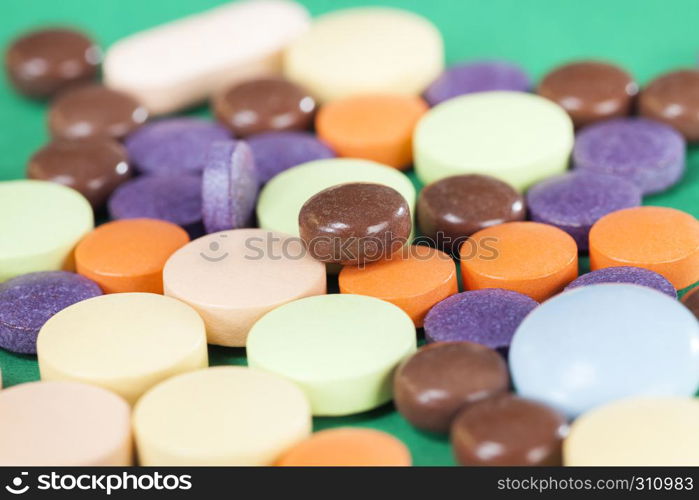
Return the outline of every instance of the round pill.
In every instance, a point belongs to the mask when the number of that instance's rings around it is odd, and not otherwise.
[[[97,75],[97,67],[101,60],[101,52],[94,42],[85,35],[77,31],[63,28],[51,28],[29,32],[12,42],[7,50],[5,58],[5,66],[8,78],[17,91],[31,97],[47,97],[74,84],[91,80]]]
[[[345,266],[340,272],[338,281],[341,293],[372,296],[394,304],[406,312],[418,327],[422,327],[426,313],[437,303],[449,296],[459,292],[456,274],[456,266],[450,256],[436,249],[423,245],[412,245],[387,256],[382,260],[362,266]]]
[[[699,418],[699,399],[675,397],[623,399],[592,410],[574,421],[563,446],[564,463],[568,466],[695,466],[699,461],[699,430],[696,424]]]
[[[683,296],[682,302],[699,320],[699,293],[696,292],[699,288],[695,288]]]
[[[570,118],[560,106],[542,97],[521,92],[501,91],[475,93],[450,99],[433,108],[424,115],[416,127],[414,138],[415,168],[418,176],[424,185],[449,176],[471,173],[487,174],[498,178],[521,190],[538,181],[566,170],[573,143],[573,127]]]
[[[121,293],[100,296],[79,302],[62,310],[47,321],[40,331],[37,341],[38,362],[42,380],[74,380],[101,386],[122,396],[130,403],[134,403],[146,390],[161,381],[179,373],[206,367],[208,359],[204,323],[197,313],[189,306],[177,300],[159,295],[144,293]]]
[[[342,467],[355,466],[359,467],[374,466],[411,466],[412,460],[408,448],[399,440],[390,434],[373,429],[367,428],[346,427],[325,430],[315,433],[310,437],[294,446],[284,454],[276,464],[280,466],[315,466],[319,467],[336,466]]]
[[[287,235],[274,233],[259,229],[238,229],[211,234],[193,241],[174,253],[168,260],[163,271],[164,293],[185,302],[199,312],[206,324],[209,343],[228,346],[244,346],[250,329],[255,322],[266,313],[288,302],[307,296],[326,294],[325,266],[308,255],[300,240]]]
[[[22,384],[0,391],[0,439],[4,445],[0,448],[0,465],[7,466],[129,466],[133,464],[130,409],[127,403],[117,395],[100,387],[76,382],[35,382]]]
[[[525,318],[514,335],[509,352],[509,363],[514,385],[518,394],[545,402],[574,417],[592,408],[613,400],[639,395],[693,395],[699,387],[699,322],[679,302],[658,291],[642,286],[623,284],[602,284],[582,287],[559,295],[540,305]]]
[[[620,266],[632,266],[641,267],[661,274],[673,284],[676,289],[680,290],[699,281],[699,223],[695,217],[682,211],[666,207],[644,206],[617,211],[602,218],[590,230],[590,263],[592,270]]]
[[[395,405],[400,414],[414,426],[425,431],[440,433],[448,432],[453,419],[462,408],[481,400],[507,391],[509,384],[509,375],[505,361],[498,353],[484,346],[468,342],[448,342],[424,346],[401,364],[396,371],[393,384]]]
[[[247,344],[248,363],[252,367],[278,374],[296,383],[306,394],[311,404],[313,414],[320,416],[336,416],[352,414],[372,409],[389,401],[392,397],[391,380],[395,367],[416,349],[415,327],[409,317],[399,308],[389,303],[372,297],[344,294],[334,294],[306,298],[283,305],[264,315],[251,329]]]
[[[633,284],[650,287],[667,295],[673,298],[677,299],[677,292],[671,283],[661,275],[655,272],[642,268],[630,266],[620,266],[603,268],[580,276],[568,285],[565,290],[596,284],[611,283],[620,283]]]
[[[350,265],[361,265],[388,257],[407,243],[412,227],[412,220],[408,203],[399,192],[389,186],[367,183],[347,183],[330,187],[312,196],[301,208],[299,215],[299,232],[309,252],[314,258],[323,262]]]
[[[476,233],[461,246],[460,253],[462,278],[466,289],[475,290],[486,288],[501,288],[515,291],[529,296],[537,301],[542,301],[561,291],[567,284],[577,277],[578,267],[578,250],[573,238],[563,231],[550,225],[533,222],[512,222],[486,228]]]
[[[92,208],[86,199],[76,191],[55,183],[35,180],[0,181],[0,214],[21,214],[21,216],[5,216],[0,218],[0,282],[17,275],[44,270],[69,269],[73,267],[73,249],[80,239],[93,228],[94,220]]]
[[[695,142],[699,140],[699,69],[685,69],[664,74],[649,83],[642,91],[639,98],[639,112],[642,116],[665,123],[673,127],[683,135],[689,142]]]
[[[615,211],[640,205],[642,198],[640,189],[634,184],[621,178],[603,174],[583,172],[572,172],[553,177],[538,183],[529,189],[526,199],[530,219],[560,228],[573,237],[580,251],[588,251],[588,234],[593,224],[603,216]]]
[[[284,69],[286,77],[307,89],[321,101],[330,101],[364,93],[395,93],[411,95],[418,95],[439,75],[443,68],[444,50],[441,36],[436,27],[423,17],[403,10],[379,7],[370,7],[341,10],[316,18],[308,31],[292,42],[285,54]]]
[[[671,127],[659,122],[642,118],[623,118],[598,123],[585,128],[577,135],[572,157],[575,170],[601,174],[609,174],[621,177],[636,184],[645,195],[662,191],[676,184],[681,178],[685,170],[685,153],[686,145],[682,136]]]
[[[330,145],[341,157],[360,158],[371,160],[398,168],[407,168],[412,162],[412,137],[414,129],[419,119],[428,110],[427,105],[420,97],[386,94],[366,94],[341,99],[327,104],[320,109],[316,121],[316,129],[319,137]]]
[[[507,394],[483,400],[467,407],[456,417],[451,428],[451,441],[457,462],[466,466],[561,466],[561,443],[569,430],[565,417],[556,411],[538,402]]]
[[[83,238],[75,250],[77,272],[95,281],[105,293],[138,292],[163,293],[163,282],[162,273],[164,265],[170,255],[189,241],[187,233],[179,227],[169,222],[152,219],[124,219],[103,224]]]
[[[633,101],[638,91],[638,86],[630,75],[624,70],[616,65],[598,61],[581,61],[567,64],[556,68],[546,75],[540,83],[536,93],[561,105],[570,115],[576,127],[584,126],[602,120],[629,115],[632,109]]]

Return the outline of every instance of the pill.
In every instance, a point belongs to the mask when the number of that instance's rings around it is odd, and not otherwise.
[[[574,421],[563,446],[564,464],[570,466],[694,466],[699,462],[699,432],[696,423],[699,418],[699,399],[687,397],[646,397],[621,400],[592,410]]]
[[[298,467],[305,466],[325,467],[332,466],[344,467],[389,466],[410,466],[412,462],[410,453],[406,445],[390,434],[375,429],[350,427],[321,430],[305,440],[300,442],[287,451],[277,463],[277,465]]]
[[[697,287],[683,296],[682,302],[699,320],[699,293],[697,293]]]
[[[635,183],[642,190],[643,194],[651,194],[665,190],[680,181],[685,171],[685,153],[686,145],[682,136],[671,127],[660,122],[642,118],[623,118],[598,123],[585,128],[578,133],[572,157],[575,170],[600,174],[609,174],[624,178]]]
[[[415,169],[420,180],[425,184],[453,175],[476,173],[494,176],[521,190],[538,181],[566,170],[573,143],[573,127],[570,118],[560,106],[542,97],[521,92],[503,91],[492,91],[475,93],[450,99],[433,108],[422,117],[415,130],[414,143]]]
[[[624,179],[603,174],[579,171],[559,175],[539,182],[530,188],[526,196],[529,218],[533,221],[540,222],[560,228],[573,237],[580,251],[588,251],[588,234],[593,224],[603,216],[615,211],[640,205],[642,198],[640,189],[634,184]]]
[[[414,426],[425,431],[439,433],[447,433],[453,420],[461,409],[480,400],[505,392],[509,386],[509,375],[505,361],[497,352],[484,346],[469,342],[444,342],[423,347],[403,362],[396,371],[393,385],[395,404],[400,414]]]
[[[507,394],[487,399],[468,406],[456,417],[451,429],[451,441],[457,462],[466,466],[561,466],[561,443],[568,431],[568,426],[564,415],[538,402]]]
[[[115,221],[101,225],[82,239],[75,249],[76,272],[95,281],[105,293],[138,292],[163,293],[162,271],[166,261],[170,255],[189,241],[187,233],[176,225],[165,221],[141,218]]]
[[[655,120],[665,123],[673,127],[683,135],[688,141],[693,142],[699,140],[699,70],[693,69],[684,69],[663,74],[649,83],[640,94],[638,106],[640,115]]]
[[[286,303],[306,296],[326,294],[325,266],[308,255],[300,239],[259,229],[238,229],[211,234],[195,240],[175,252],[168,260],[163,271],[164,293],[190,305],[201,315],[206,324],[208,343],[229,346],[244,346],[250,328],[265,313]]]
[[[388,257],[406,244],[412,230],[412,220],[407,201],[399,192],[390,187],[378,184],[366,183],[346,183],[327,188],[312,196],[301,208],[299,215],[299,233],[311,256],[323,262],[350,265],[361,265]]]
[[[0,439],[4,445],[0,448],[0,464],[7,466],[133,466],[130,408],[122,398],[107,390],[91,385],[70,381],[25,383],[0,391]]]
[[[494,288],[468,291],[453,295],[436,304],[428,313],[424,321],[425,337],[428,342],[454,342],[467,341],[483,345],[506,354],[515,331],[522,321],[539,303],[527,296],[510,290]]]
[[[327,104],[320,109],[315,123],[318,136],[325,141],[337,152],[339,156],[371,160],[401,169],[406,168],[412,163],[412,137],[415,126],[420,118],[427,110],[427,105],[420,97],[389,94],[365,94],[344,98]]]
[[[372,296],[394,304],[406,312],[418,327],[422,326],[428,310],[443,299],[458,292],[456,266],[450,256],[436,249],[423,245],[414,245],[405,247],[381,260],[362,266],[345,266],[340,272],[338,281],[341,293]]]
[[[602,218],[590,230],[590,263],[592,270],[620,266],[632,266],[641,267],[661,274],[673,284],[676,289],[680,290],[699,281],[699,222],[692,215],[672,208],[649,206],[644,206],[617,211]]]
[[[379,7],[368,7],[341,10],[316,18],[310,29],[291,44],[285,54],[284,69],[286,77],[307,89],[318,99],[325,102],[364,93],[394,93],[418,96],[443,70],[444,51],[442,38],[438,30],[426,19],[413,13],[398,9]]]
[[[202,465],[273,465],[285,451],[307,437],[311,430],[311,416],[308,402],[302,391],[290,382],[270,374],[242,367],[225,366],[199,370],[173,377],[157,385],[143,396],[134,408],[133,423],[140,466]]]
[[[31,97],[41,98],[48,97],[72,85],[94,79],[97,73],[97,67],[101,60],[101,52],[97,45],[84,34],[71,29],[59,28],[52,28],[28,32],[12,42],[7,50],[5,58],[5,66],[8,79],[17,91]]]
[[[279,71],[281,67],[281,52],[285,46],[308,28],[309,14],[299,3],[277,0],[264,0],[253,2],[235,2],[134,34],[117,42],[107,51],[104,62],[104,76],[106,84],[112,88],[128,92],[135,96],[154,114],[162,114],[180,110],[204,100],[217,90],[234,82]]]
[[[537,93],[561,105],[570,115],[576,127],[581,127],[602,120],[629,115],[632,110],[634,99],[638,92],[638,86],[630,75],[623,69],[606,61],[576,61],[555,68],[544,77],[538,86]]]
[[[518,65],[507,61],[493,60],[479,61],[459,64],[446,69],[425,91],[423,95],[430,106],[434,106],[446,100],[462,95],[477,92],[500,90],[527,92],[531,87],[531,80],[525,71]]]
[[[73,304],[50,318],[41,329],[37,341],[38,362],[42,380],[74,380],[101,386],[118,394],[132,404],[148,389],[159,382],[179,373],[206,367],[208,359],[204,323],[193,309],[180,301],[160,295],[145,293],[119,293],[96,297]]]
[[[642,286],[623,284],[600,284],[577,288],[554,297],[533,310],[523,321],[514,335],[509,352],[509,364],[514,385],[518,394],[547,403],[574,417],[604,403],[627,397],[646,395],[693,395],[699,387],[699,324],[694,316],[677,301],[658,291]]]
[[[596,270],[582,275],[570,283],[565,289],[568,290],[580,287],[594,284],[611,283],[620,283],[633,284],[650,287],[667,295],[673,298],[677,299],[677,292],[671,283],[661,275],[655,272],[642,268],[630,266],[621,266],[617,267],[609,267]]]
[[[313,414],[320,416],[339,416],[357,413],[375,408],[389,401],[392,396],[392,375],[396,366],[416,349],[415,328],[409,317],[399,308],[387,302],[371,297],[346,294],[332,294],[305,298],[288,303],[265,314],[251,329],[247,344],[248,363],[251,367],[274,373],[292,381],[302,389],[309,399]]]
[[[475,290],[486,288],[502,288],[515,291],[529,296],[537,301],[542,301],[561,291],[567,284],[577,277],[578,267],[578,250],[573,238],[563,231],[555,227],[535,222],[510,222],[480,230],[461,246],[460,253],[462,278],[466,289]]]
[[[91,206],[85,198],[76,191],[55,183],[35,180],[0,181],[0,213],[22,215],[0,217],[0,266],[0,282],[17,275],[45,270],[73,269],[73,250],[78,241],[93,228],[94,218]]]
[[[243,81],[216,93],[212,101],[213,111],[219,122],[234,132],[236,136],[244,137],[249,135],[272,131],[305,130],[311,125],[316,109],[316,102],[305,90],[293,83],[277,76]]]

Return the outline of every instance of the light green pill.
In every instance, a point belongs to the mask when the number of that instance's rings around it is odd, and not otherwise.
[[[320,416],[337,416],[362,412],[384,404],[392,398],[392,374],[397,364],[416,350],[416,335],[414,325],[408,315],[395,305],[372,297],[347,294],[336,294],[304,298],[284,305],[266,314],[251,329],[247,343],[248,366],[277,374],[294,382],[304,391],[310,401],[313,414]]]
[[[415,170],[422,183],[428,184],[449,176],[464,174],[485,174],[498,178],[521,190],[543,179],[566,170],[574,139],[573,124],[567,113],[558,104],[536,95],[519,92],[495,91],[470,94],[443,102],[424,115],[416,127],[414,138]]]
[[[72,258],[73,250],[78,241],[94,227],[93,211],[88,201],[78,192],[70,188],[51,182],[30,180],[0,182],[0,255],[0,282],[21,274],[46,270],[71,269],[73,264]]]

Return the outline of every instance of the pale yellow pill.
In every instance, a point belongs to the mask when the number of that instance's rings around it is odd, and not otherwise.
[[[54,315],[40,330],[37,341],[37,353],[41,378],[45,380],[75,380],[94,384],[112,390],[132,404],[148,389],[157,383],[174,375],[207,366],[208,360],[204,322],[192,308],[178,300],[150,293],[120,293],[100,296],[74,304]]]
[[[134,409],[133,422],[140,464],[149,466],[192,465],[271,465],[289,448],[307,437],[311,430],[311,418],[309,404],[302,391],[290,382],[270,374],[243,367],[226,366],[196,371],[172,378],[156,386],[144,395]]]

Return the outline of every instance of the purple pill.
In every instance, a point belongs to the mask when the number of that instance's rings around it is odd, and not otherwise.
[[[243,141],[224,141],[215,143],[211,147],[205,163],[202,188],[203,204],[202,212],[204,225],[207,233],[251,226],[256,201],[259,189],[258,174],[251,150],[247,143]]]
[[[265,183],[278,174],[290,168],[310,161],[336,157],[335,153],[324,143],[308,132],[290,132],[271,132],[259,134],[248,138],[247,142],[251,149],[259,175],[261,183]]]
[[[155,175],[200,174],[203,169],[205,158],[209,148],[213,142],[231,139],[231,133],[224,127],[214,122],[190,117],[179,117],[162,119],[145,125],[128,136],[124,142],[130,161],[140,172]]]
[[[512,63],[504,61],[482,61],[454,66],[446,70],[428,87],[423,96],[430,106],[434,106],[448,99],[469,93],[500,90],[527,92],[531,87],[531,80],[522,68]]]
[[[568,285],[565,290],[596,284],[613,283],[634,284],[649,287],[666,294],[677,299],[677,293],[673,285],[663,276],[653,271],[642,268],[629,266],[620,266],[618,267],[609,267],[590,272],[579,277]]]
[[[575,170],[611,174],[628,180],[636,184],[644,195],[662,191],[676,184],[681,178],[685,170],[686,143],[681,134],[668,125],[644,118],[620,118],[594,124],[584,128],[577,135],[573,153],[573,163]]]
[[[72,304],[103,294],[97,284],[88,278],[71,272],[61,271],[42,271],[19,276],[0,284],[0,347],[16,353],[36,354],[36,341],[40,328],[55,314]]]
[[[531,220],[552,225],[564,230],[574,238],[580,251],[588,251],[588,236],[591,226],[604,215],[621,209],[639,206],[642,198],[640,189],[634,184],[622,178],[608,175],[577,171],[567,173],[547,179],[533,186],[527,193],[527,204]]]

